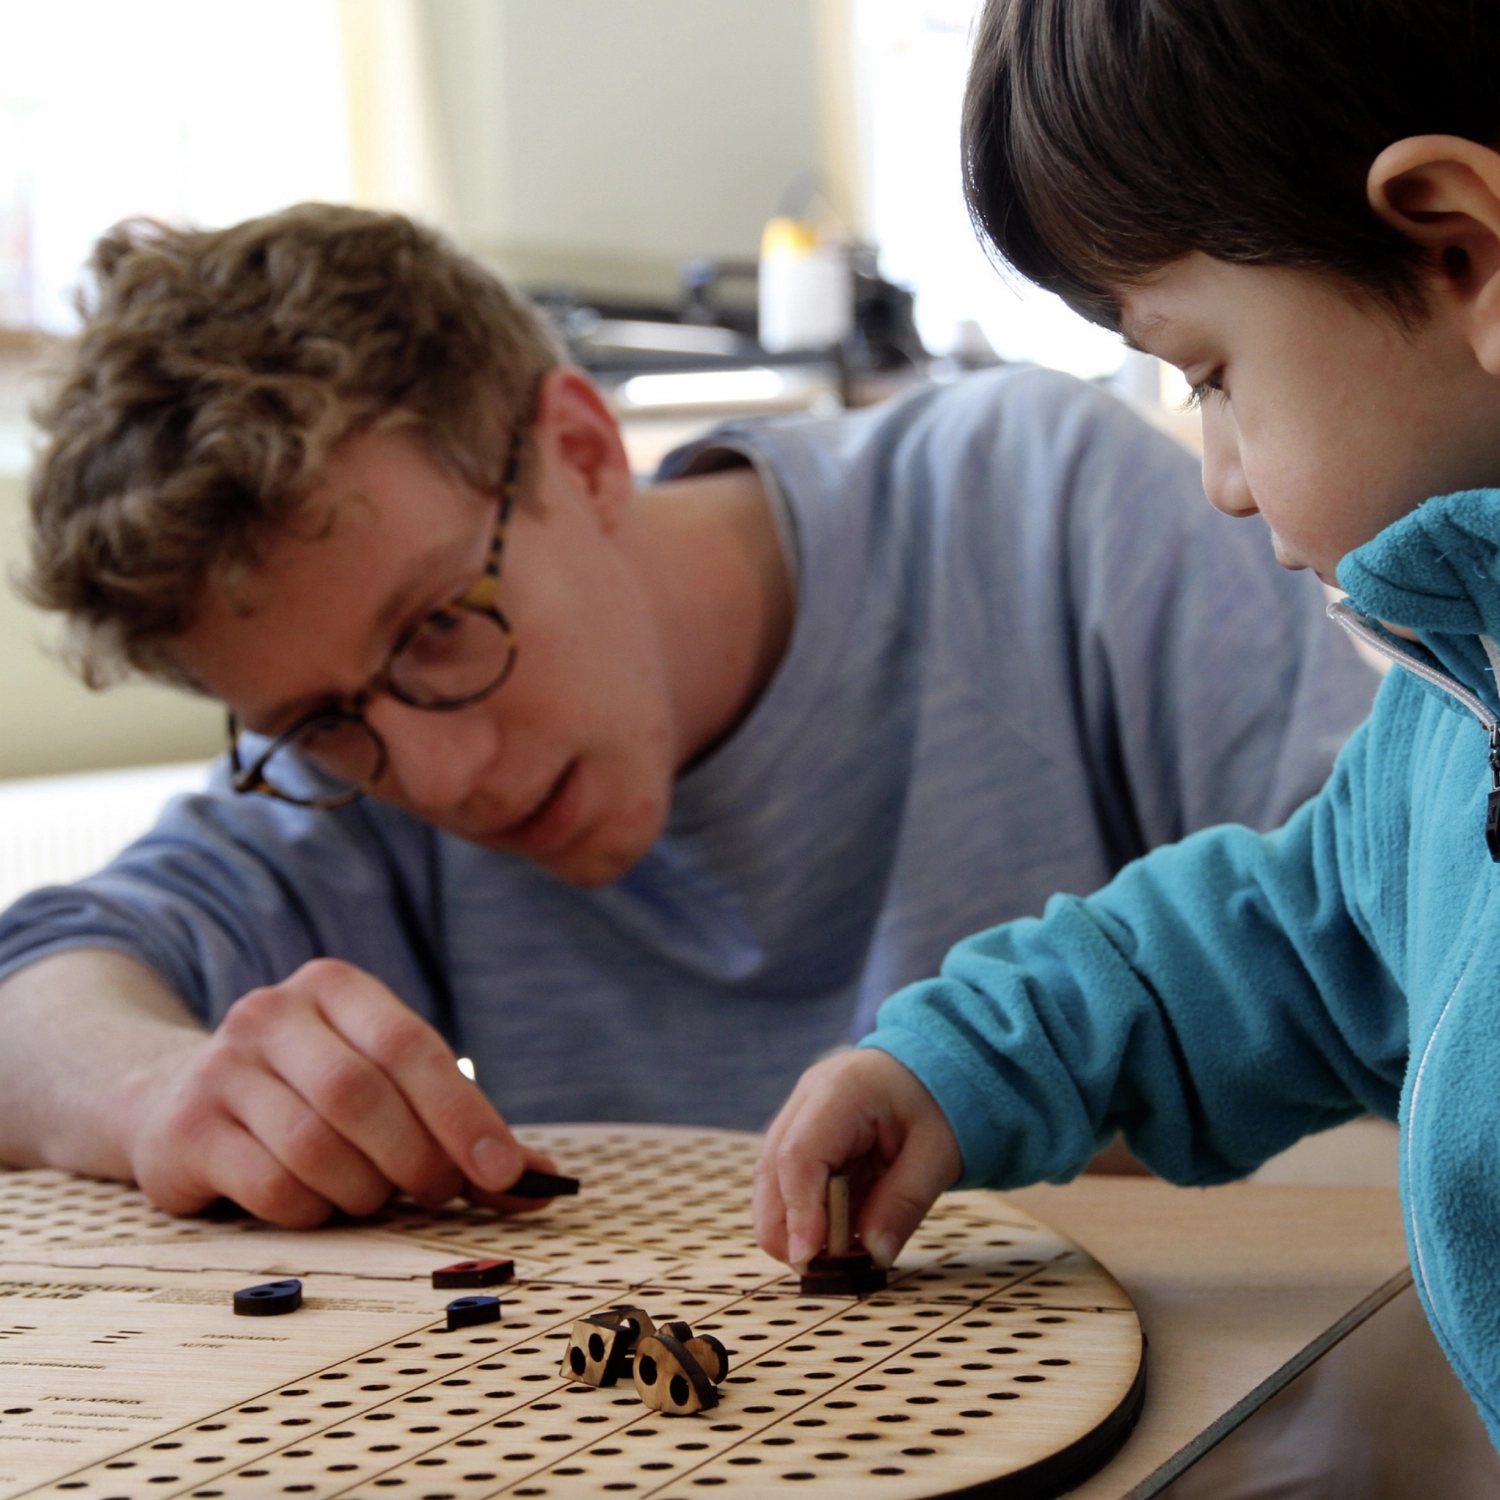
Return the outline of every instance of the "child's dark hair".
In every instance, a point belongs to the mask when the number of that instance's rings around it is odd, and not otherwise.
[[[1380,298],[1401,317],[1417,316],[1422,304],[1425,253],[1368,207],[1365,184],[1369,165],[1386,146],[1409,135],[1452,134],[1493,146],[1500,140],[1500,4],[1495,0],[988,0],[979,24],[964,110],[963,153],[966,194],[976,226],[1011,265],[1097,322],[1119,325],[1113,291],[1194,250],[1230,262],[1293,267],[1330,273]]]

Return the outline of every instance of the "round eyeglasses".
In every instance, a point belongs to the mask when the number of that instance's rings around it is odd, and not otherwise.
[[[247,765],[240,755],[240,727],[232,711],[228,718],[229,755],[232,786],[237,793],[257,793],[301,806],[326,809],[348,805],[376,785],[390,760],[384,740],[364,716],[368,703],[383,692],[414,708],[441,712],[457,710],[486,698],[502,685],[514,667],[517,651],[512,628],[495,603],[500,567],[519,474],[522,444],[518,438],[505,474],[494,531],[483,573],[460,597],[422,619],[398,638],[383,668],[356,694],[320,705],[277,736]]]

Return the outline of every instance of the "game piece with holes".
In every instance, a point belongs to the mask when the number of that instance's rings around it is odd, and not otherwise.
[[[273,1316],[294,1312],[303,1305],[303,1283],[295,1277],[245,1288],[235,1292],[233,1298],[234,1314],[250,1316]]]
[[[696,1335],[686,1321],[672,1320],[657,1324],[657,1333],[668,1335],[682,1345],[712,1382],[718,1386],[728,1373],[728,1355],[724,1345],[712,1335]]]
[[[861,1297],[887,1287],[887,1273],[875,1265],[868,1251],[858,1244],[851,1230],[849,1181],[845,1174],[832,1174],[827,1181],[827,1238],[825,1252],[811,1258],[801,1277],[801,1291],[807,1295],[849,1296]]]
[[[646,1406],[669,1415],[686,1415],[711,1409],[718,1404],[718,1393],[713,1383],[694,1358],[680,1342],[669,1334],[660,1332],[642,1338],[636,1348],[633,1373],[635,1388]]]
[[[600,1316],[575,1321],[561,1362],[563,1374],[587,1385],[598,1387],[613,1386],[621,1375],[629,1372],[636,1335],[629,1326]]]
[[[491,1296],[476,1295],[454,1299],[447,1304],[447,1330],[451,1332],[462,1328],[500,1321],[501,1300]]]
[[[547,1173],[532,1169],[526,1169],[515,1183],[503,1190],[505,1196],[530,1199],[542,1199],[576,1195],[580,1188],[580,1179],[557,1174]]]
[[[680,1340],[687,1351],[712,1382],[717,1385],[726,1378],[729,1367],[728,1353],[722,1342],[713,1335],[695,1334],[684,1340]]]
[[[435,1270],[431,1274],[431,1283],[434,1289],[442,1289],[489,1286],[509,1282],[514,1276],[514,1263],[512,1259],[464,1260]]]
[[[618,1324],[625,1330],[628,1338],[627,1353],[632,1353],[639,1339],[656,1331],[653,1321],[645,1310],[631,1305],[617,1305],[600,1314],[593,1315],[600,1319]]]

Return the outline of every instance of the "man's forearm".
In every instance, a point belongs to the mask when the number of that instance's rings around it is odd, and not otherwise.
[[[0,1162],[19,1167],[50,1166],[102,1177],[130,1180],[133,1175],[127,1140],[138,1092],[153,1067],[176,1052],[186,1057],[204,1042],[204,1028],[153,970],[114,950],[76,949],[37,960],[0,984],[0,1033],[7,1039],[0,1049]]]

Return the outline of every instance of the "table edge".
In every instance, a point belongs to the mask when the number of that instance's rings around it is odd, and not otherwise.
[[[1231,1407],[1196,1437],[1125,1494],[1121,1500],[1152,1500],[1165,1486],[1180,1477],[1214,1447],[1369,1318],[1413,1284],[1412,1270],[1404,1266]]]

